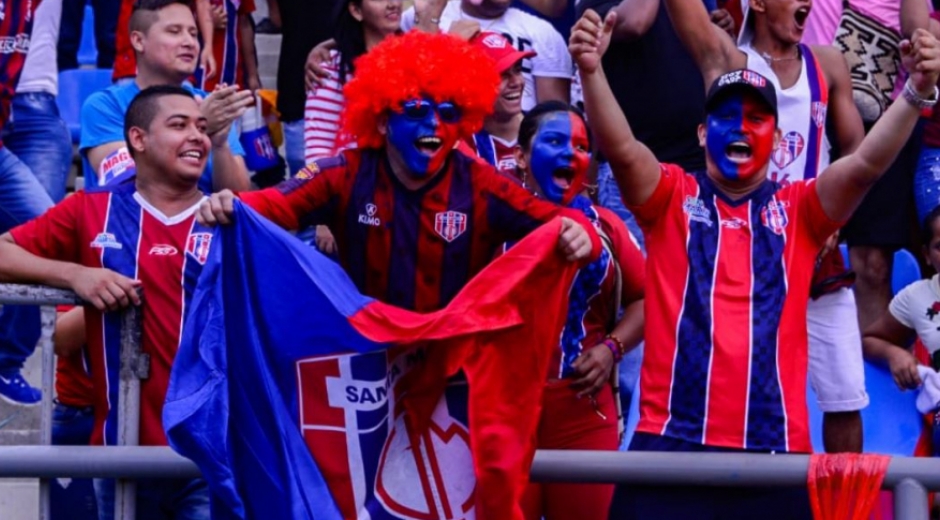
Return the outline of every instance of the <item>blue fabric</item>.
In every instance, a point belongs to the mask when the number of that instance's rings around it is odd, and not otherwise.
[[[386,349],[387,345],[371,341],[356,331],[347,319],[373,300],[361,295],[339,266],[236,202],[235,224],[219,230],[194,294],[171,376],[162,419],[171,447],[198,464],[213,493],[213,518],[247,518],[340,519],[340,513],[303,439],[298,414],[296,360],[339,352],[368,352]],[[278,346],[277,351],[263,350],[263,344]]]
[[[284,142],[286,157],[288,168],[288,177],[292,177],[306,165],[304,150],[304,139],[303,135],[304,129],[304,120],[301,120],[283,123]]]
[[[914,191],[918,222],[922,226],[926,217],[933,208],[940,204],[940,148],[924,146],[920,154],[914,178]]]
[[[70,132],[65,122],[59,115],[55,96],[45,92],[30,92],[16,94],[13,99],[11,117],[2,130],[2,144],[20,159],[32,172],[54,202],[60,202],[65,196],[67,179],[72,161],[72,149]]]
[[[87,158],[87,153],[89,149],[105,144],[118,141],[124,141],[124,117],[128,107],[140,90],[135,81],[126,84],[114,85],[90,96],[82,107],[81,116],[81,135],[79,148],[81,153],[86,188],[98,187],[99,180]],[[205,171],[199,181],[199,189],[205,193],[212,193],[212,174],[213,166],[211,153]],[[244,156],[245,152],[239,141],[237,125],[233,124],[229,132],[228,143],[233,155]],[[187,82],[182,86],[198,97],[205,98],[208,94],[204,91],[195,88]]]

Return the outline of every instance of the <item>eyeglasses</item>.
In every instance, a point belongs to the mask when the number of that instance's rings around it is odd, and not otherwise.
[[[426,100],[416,99],[407,101],[402,104],[403,112],[406,117],[413,120],[422,120],[428,117],[431,111],[435,108],[433,103]],[[449,123],[456,123],[460,118],[460,110],[453,102],[441,102],[436,105],[436,111],[439,118],[442,122]]]

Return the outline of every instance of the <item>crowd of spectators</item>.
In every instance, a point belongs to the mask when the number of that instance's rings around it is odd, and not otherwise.
[[[467,261],[467,277],[482,268],[481,251],[522,237],[532,225],[559,215],[567,216],[567,246],[584,245],[581,225],[601,235],[581,272],[608,277],[584,289],[582,335],[562,338],[557,372],[549,375],[539,447],[615,449],[619,405],[641,388],[641,415],[633,450],[807,452],[805,402],[793,402],[809,379],[824,415],[823,436],[827,451],[862,451],[861,411],[868,403],[862,359],[888,367],[900,388],[917,389],[925,377],[909,347],[916,337],[931,355],[940,349],[934,318],[940,311],[937,274],[891,295],[893,252],[903,248],[920,254],[925,274],[940,265],[940,115],[921,83],[933,69],[910,67],[940,60],[933,52],[940,33],[938,0],[601,0],[269,0],[269,18],[256,28],[254,0],[93,0],[97,69],[112,69],[113,84],[83,101],[77,147],[56,107],[59,73],[76,67],[84,3],[72,0],[6,0],[0,9],[0,107],[0,233],[33,255],[64,260],[75,256],[42,236],[78,232],[79,223],[130,207],[154,214],[160,225],[200,227],[197,207],[211,194],[202,219],[225,221],[232,192],[324,253],[350,264],[350,251],[375,263],[364,235],[351,234],[339,216],[308,223],[303,214],[330,201],[317,191],[247,193],[271,183],[272,172],[252,172],[245,154],[263,153],[241,123],[263,89],[254,34],[281,33],[276,104],[284,144],[273,180],[292,182],[402,167],[432,171],[436,162],[374,154],[346,124],[348,90],[370,50],[412,31],[449,34],[495,63],[496,93],[479,129],[452,142],[435,138],[427,149],[468,172],[498,172],[480,192],[507,184],[505,220],[486,221],[494,231]],[[109,443],[112,394],[96,366],[108,366],[107,324],[87,326],[79,311],[63,309],[58,325],[55,443]],[[619,518],[691,514],[671,490],[532,486],[522,506],[528,518],[605,518],[611,502]],[[35,406],[43,397],[20,373],[39,337],[39,313],[34,307],[4,306],[0,315],[0,399]],[[173,361],[184,303],[168,296],[154,322],[168,324],[167,346],[154,345],[156,374],[144,390],[143,444],[165,444],[159,413]],[[108,288],[93,304],[105,311],[127,304],[133,289],[167,274],[141,262],[142,276],[70,273],[69,283]],[[149,147],[150,134],[132,130],[152,123],[163,102],[179,108],[179,130],[196,129],[205,139],[179,137],[181,167]],[[204,481],[143,486],[184,518],[203,518],[209,503]],[[773,116],[772,147],[761,151],[751,137],[714,144],[723,121],[756,128],[767,122],[749,112],[755,101]],[[377,287],[374,278],[354,279],[361,290],[403,307],[425,311],[442,307],[463,282],[426,300]],[[418,98],[402,105],[405,120],[457,124],[467,108]],[[73,154],[85,188],[115,193],[117,211],[94,195],[69,193]],[[122,265],[104,254],[127,229],[92,236],[98,268]],[[788,505],[775,514],[800,516],[805,498],[760,489],[760,499]],[[767,160],[768,190],[750,182],[744,164],[753,158]],[[144,194],[165,183],[184,194],[155,203],[126,188],[129,182]],[[593,406],[585,409],[552,385],[572,378]],[[757,88],[735,109],[721,87],[735,82]],[[446,185],[402,185],[439,203]],[[193,236],[167,233],[167,241],[146,246],[186,249]],[[795,304],[783,281],[807,285],[808,299]],[[100,517],[107,518],[109,486],[96,482]],[[747,288],[733,284],[735,268],[754,272]],[[192,274],[183,267],[171,275],[177,294]],[[413,259],[409,267],[437,280],[436,268]],[[923,104],[916,126],[898,107]],[[0,264],[0,279],[21,281],[23,274]],[[723,185],[702,172],[735,170]],[[785,339],[799,345],[791,359],[780,360]],[[526,195],[566,208],[531,206]],[[333,197],[353,196],[330,179]],[[704,353],[683,350],[681,343],[704,344]],[[391,219],[373,204],[368,219]],[[758,221],[774,233],[769,237],[757,238]],[[664,252],[682,232],[685,246]],[[752,249],[734,242],[744,229]],[[195,175],[170,175],[174,168],[194,169]],[[160,292],[147,289],[148,301],[160,301]],[[64,200],[68,211],[46,213]],[[712,231],[693,231],[692,222],[707,225]],[[815,199],[801,187],[820,187]]]

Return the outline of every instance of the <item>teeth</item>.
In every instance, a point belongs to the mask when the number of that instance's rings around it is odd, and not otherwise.
[[[198,159],[202,159],[202,153],[197,151],[187,151],[182,154],[182,156],[186,157],[190,157]]]
[[[440,145],[442,141],[440,138],[434,137],[424,137],[417,139],[417,143],[423,145]]]

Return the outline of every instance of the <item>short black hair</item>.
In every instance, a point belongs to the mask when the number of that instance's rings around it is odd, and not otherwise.
[[[575,106],[556,100],[543,102],[538,104],[526,113],[520,125],[518,137],[518,144],[524,151],[528,151],[531,146],[531,142],[543,118],[549,114],[560,112],[568,112],[576,114],[583,122],[587,131],[589,146],[593,147],[593,137],[590,128],[587,123],[585,114],[582,110]]]
[[[137,94],[131,102],[125,114],[123,132],[125,141],[128,145],[129,152],[133,157],[134,151],[129,142],[129,132],[131,128],[136,127],[148,130],[159,109],[160,101],[163,97],[177,95],[195,99],[194,95],[189,91],[179,86],[165,85],[159,85],[146,88]]]
[[[193,8],[193,0],[137,0],[134,5],[129,24],[129,31],[146,33],[157,20],[157,12],[171,5],[178,4],[183,5],[192,10]]]

